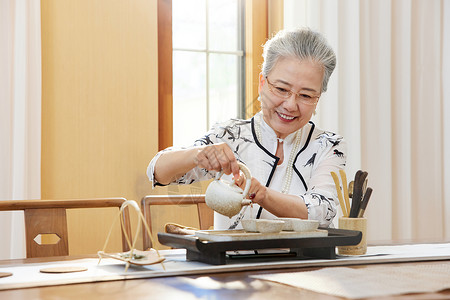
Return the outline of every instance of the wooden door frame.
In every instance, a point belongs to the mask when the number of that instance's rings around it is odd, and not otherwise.
[[[158,149],[159,151],[173,145],[173,75],[172,66],[172,0],[158,0],[157,6],[158,20]]]

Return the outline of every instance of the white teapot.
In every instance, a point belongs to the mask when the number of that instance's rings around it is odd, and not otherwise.
[[[251,200],[245,199],[251,186],[251,174],[249,169],[242,163],[238,163],[240,170],[242,170],[246,178],[246,182],[244,190],[237,186],[234,181],[230,182],[223,180],[219,180],[223,173],[222,171],[217,174],[214,181],[211,182],[207,188],[205,195],[205,201],[208,207],[209,207],[220,214],[230,217],[230,218],[239,213],[242,207],[243,206],[251,204]]]

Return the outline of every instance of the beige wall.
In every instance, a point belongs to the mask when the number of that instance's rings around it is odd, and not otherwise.
[[[157,27],[157,0],[41,0],[42,36],[42,82],[42,199],[100,197],[122,197],[139,201],[146,194],[198,194],[204,192],[207,183],[182,187],[172,186],[152,190],[145,173],[147,164],[158,150]],[[69,215],[69,231],[76,239],[69,246],[71,254],[84,253],[94,253],[102,247],[114,215],[110,210],[97,210],[88,212],[76,210]],[[162,231],[165,222],[175,222],[198,227],[197,216],[190,206],[182,210],[164,208],[155,208],[153,218],[154,238],[158,231]],[[117,235],[112,241],[114,250],[121,248]]]
[[[139,200],[152,190],[145,174],[146,166],[157,150],[158,119],[157,108],[157,29],[156,0],[135,0],[131,1],[113,0],[42,0],[42,89],[42,199],[122,196],[128,199]],[[112,222],[112,213],[100,211],[91,215],[74,213],[68,216],[74,225],[68,229],[74,231],[84,230],[88,232],[97,227],[108,228]],[[97,237],[88,239],[100,244],[88,246],[93,249],[78,249],[79,241],[71,244],[71,252],[95,252],[107,237],[104,232]]]

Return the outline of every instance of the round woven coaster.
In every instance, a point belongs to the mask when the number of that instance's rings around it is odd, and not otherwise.
[[[86,271],[87,269],[86,267],[72,266],[60,266],[62,267],[57,267],[45,268],[41,269],[40,272],[45,273],[64,273],[79,272]]]
[[[0,278],[5,277],[12,276],[13,274],[14,273],[4,272],[0,272]]]

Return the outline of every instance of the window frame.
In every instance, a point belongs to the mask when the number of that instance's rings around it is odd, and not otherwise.
[[[158,14],[158,124],[159,128],[158,133],[158,149],[161,150],[173,145],[173,86],[172,53],[173,49],[172,40],[172,0],[158,0],[157,6]],[[243,104],[241,116],[245,113],[246,118],[250,117],[259,111],[259,103],[257,100],[260,68],[262,61],[262,46],[267,38],[268,18],[267,10],[268,6],[268,0],[245,0],[245,48],[244,52],[245,66],[245,75],[240,75],[245,77],[245,99]]]

